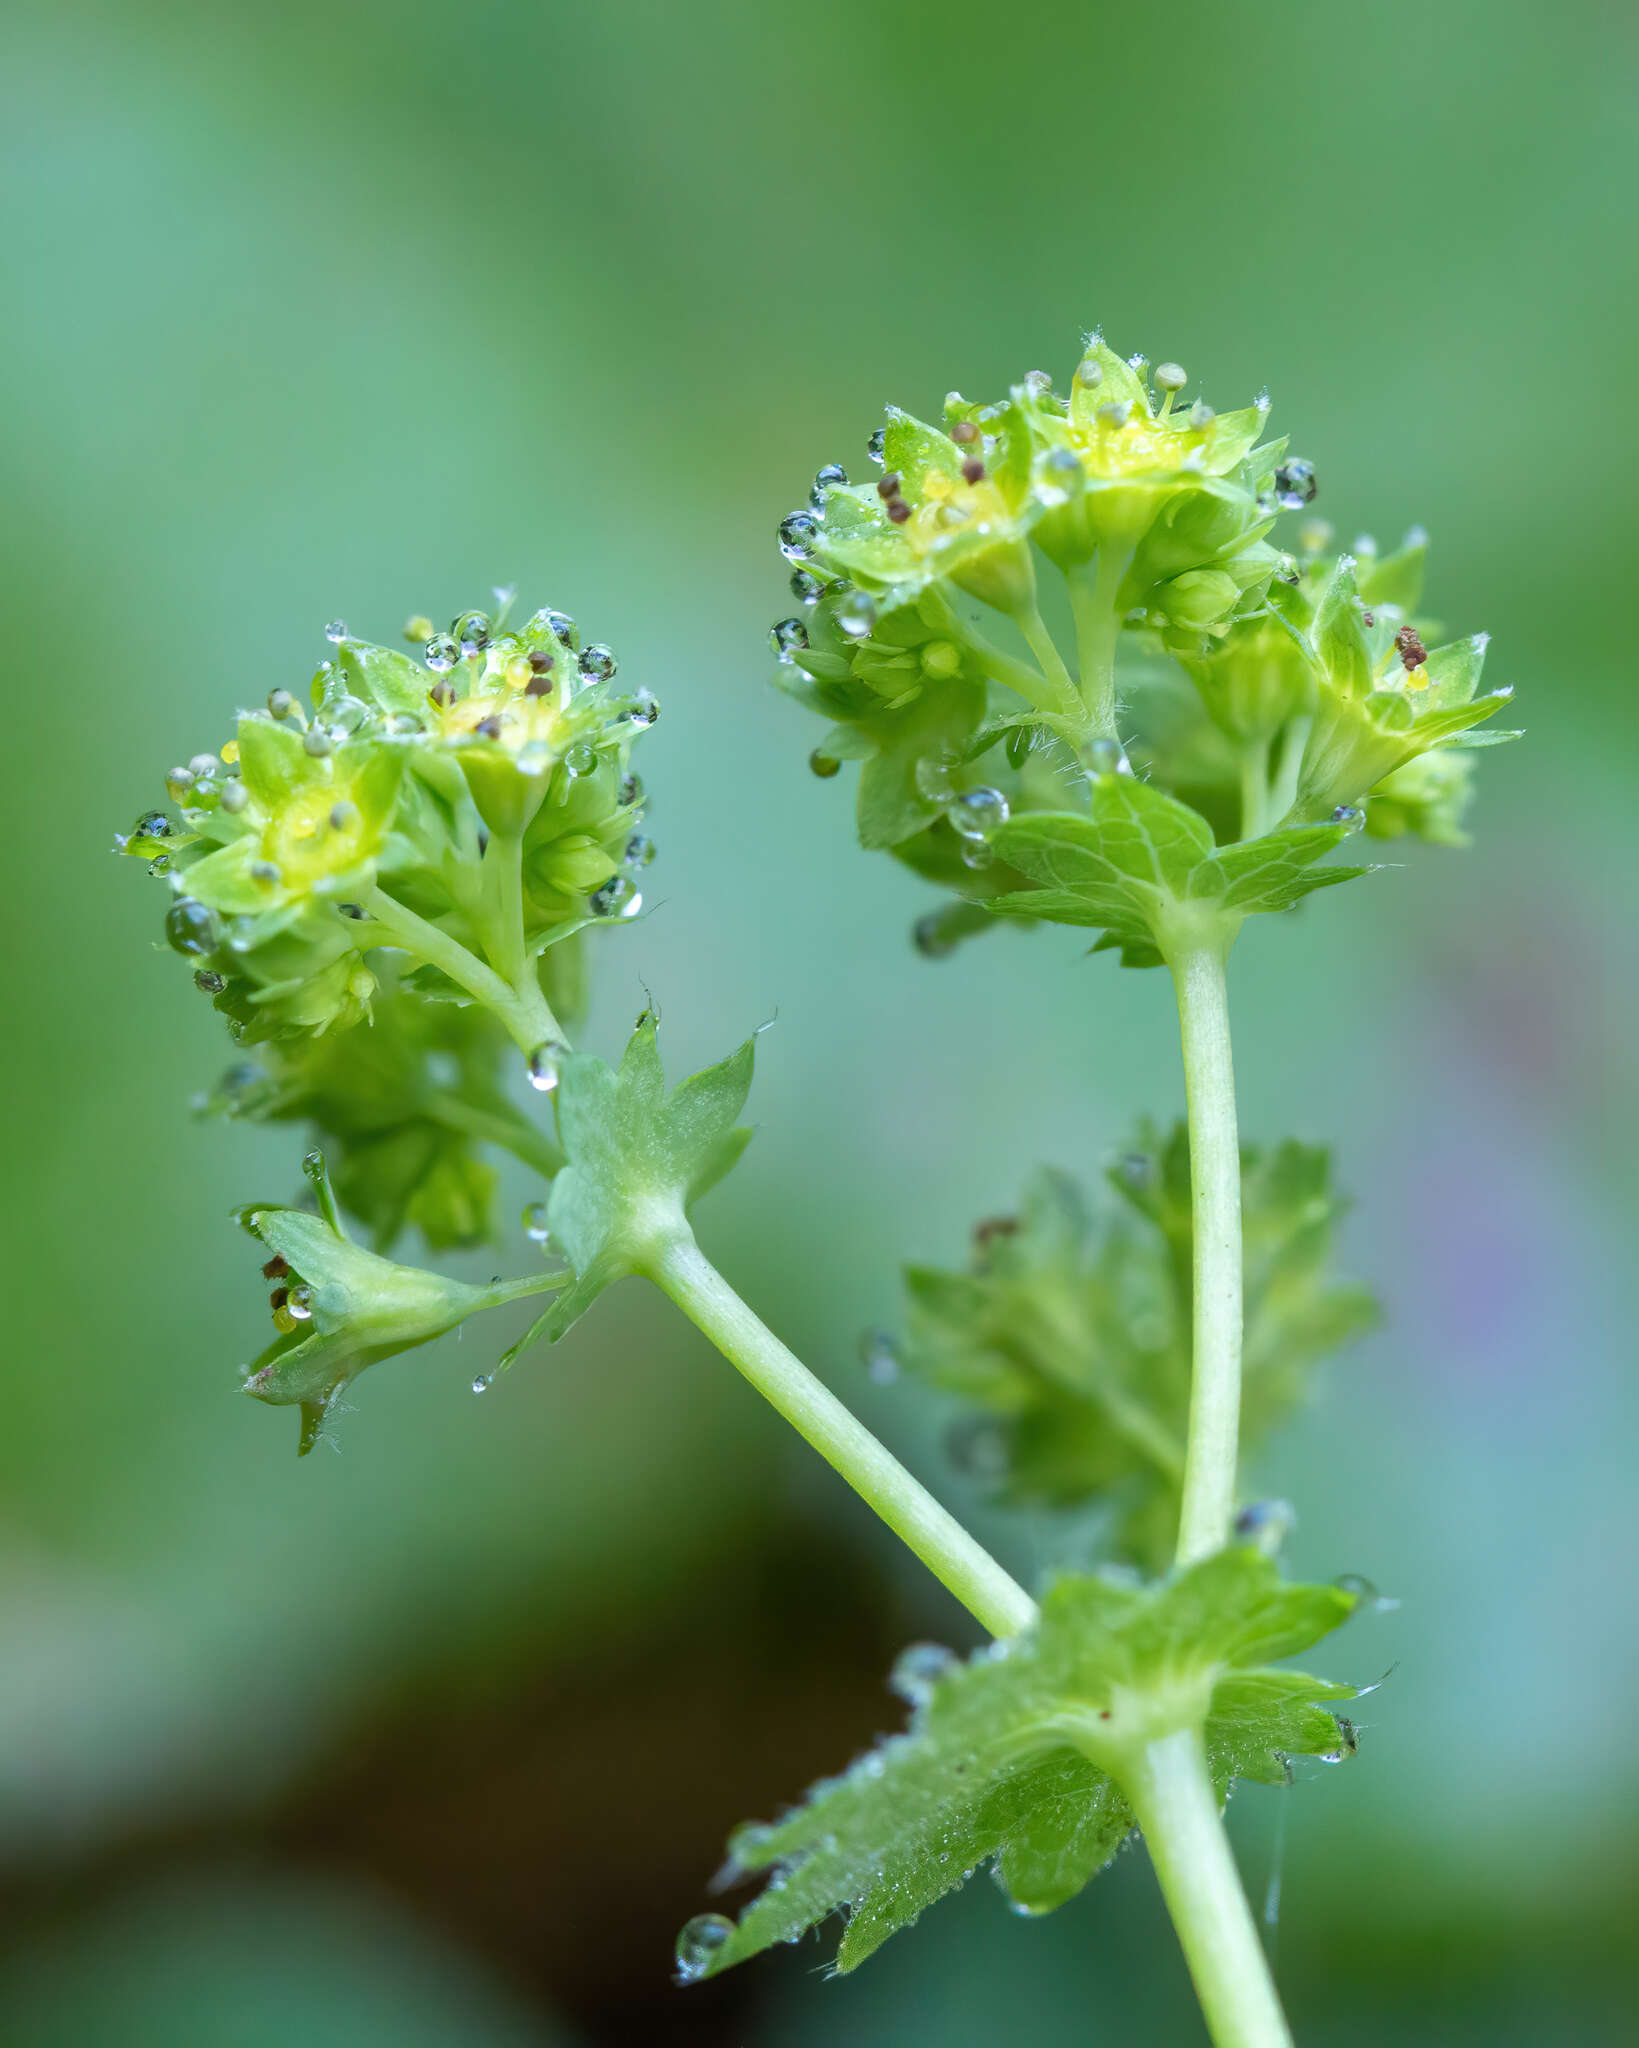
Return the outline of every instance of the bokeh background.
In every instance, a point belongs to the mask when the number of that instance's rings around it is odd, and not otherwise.
[[[478,1329],[365,1380],[335,1456],[294,1462],[294,1422],[235,1397],[266,1312],[230,1203],[294,1190],[298,1138],[195,1124],[185,1103],[228,1057],[215,1019],[155,940],[156,886],[105,853],[172,759],[219,740],[226,711],[309,673],[332,615],[385,639],[412,609],[450,615],[504,580],[585,620],[664,701],[642,765],[654,796],[656,914],[602,948],[591,1043],[612,1051],[650,986],[680,1071],[764,1021],[752,1153],[702,1216],[706,1245],[780,1331],[1026,1575],[1046,1569],[1074,1532],[986,1518],[915,1393],[866,1380],[857,1333],[892,1318],[901,1256],[949,1260],[1041,1158],[1092,1172],[1138,1110],[1173,1114],[1182,1096],[1165,985],[1083,957],[1074,933],[999,934],[932,965],[906,943],[921,886],[851,843],[846,787],[806,775],[807,721],[765,686],[767,622],[789,607],[771,532],[821,460],[857,460],[881,407],[1070,368],[1084,327],[1187,364],[1221,405],[1268,386],[1342,533],[1432,528],[1436,607],[1457,631],[1487,626],[1530,740],[1484,759],[1474,852],[1430,852],[1249,936],[1238,961],[1239,1052],[1248,1135],[1331,1136],[1359,1205],[1345,1249],[1393,1309],[1267,1461],[1265,1485],[1299,1504],[1298,1568],[1367,1573],[1402,1604],[1339,1637],[1327,1667],[1363,1681],[1393,1663],[1356,1764],[1231,1810],[1247,1880],[1260,1895],[1284,1832],[1279,1973],[1306,2044],[1585,2044],[1631,2040],[1637,1796],[1633,1288],[1638,731],[1632,706],[1635,15],[1613,4],[998,4],[285,0],[277,7],[13,0],[3,32],[7,959],[0,1559],[0,2039],[39,2048],[404,2043],[786,2047],[1204,2041],[1151,1877],[1133,1855],[1047,1923],[1016,1921],[982,1878],[851,1981],[826,1983],[815,1943],[690,1993],[667,1983],[673,1930],[700,1906],[725,1833],[841,1763],[895,1713],[881,1676],[907,1637],[972,1640],[966,1619],[661,1301],[632,1286],[478,1402],[468,1383],[506,1333]]]

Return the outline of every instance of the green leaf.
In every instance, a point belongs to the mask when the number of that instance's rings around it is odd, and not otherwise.
[[[564,1334],[610,1283],[645,1266],[665,1244],[687,1230],[686,1211],[730,1170],[752,1135],[736,1123],[749,1093],[754,1061],[754,1035],[726,1059],[698,1073],[667,1095],[652,1011],[640,1018],[617,1070],[590,1054],[574,1054],[564,1062],[556,1096],[560,1137],[569,1162],[553,1182],[548,1211],[550,1234],[571,1262],[577,1283],[554,1307],[545,1326],[553,1341]]]
[[[1323,1703],[1353,1698],[1352,1687],[1264,1666],[1308,1647],[1348,1618],[1356,1597],[1336,1587],[1285,1585],[1267,1557],[1232,1548],[1157,1587],[1138,1589],[1096,1578],[1066,1577],[1048,1590],[1038,1624],[1024,1636],[940,1668],[936,1653],[910,1652],[895,1677],[916,1706],[906,1733],[883,1741],[841,1777],[815,1786],[803,1807],[775,1826],[742,1829],[730,1843],[731,1869],[774,1874],[766,1890],[687,1976],[709,1976],[802,1933],[841,1908],[849,1914],[836,1965],[848,1972],[986,1861],[1019,1910],[1040,1914],[1065,1902],[1108,1862],[1135,1824],[1122,1784],[1148,1743],[1183,1728],[1200,1728],[1219,1800],[1236,1776],[1279,1782],[1291,1755],[1347,1755],[1354,1739]]]
[[[1187,1130],[1181,1123],[1164,1136],[1145,1125],[1110,1176],[1121,1205],[1095,1212],[1071,1177],[1046,1168],[1028,1184],[1018,1214],[981,1223],[966,1271],[910,1267],[903,1358],[907,1372],[956,1398],[969,1411],[952,1438],[1009,1504],[1075,1508],[1097,1500],[1113,1509],[1112,1537],[1117,1553],[1158,1570],[1174,1546],[1191,1377],[1192,1223]],[[1333,1245],[1344,1205],[1334,1191],[1327,1152],[1290,1141],[1268,1151],[1242,1149],[1246,1301],[1242,1442],[1253,1449],[1301,1399],[1314,1365],[1375,1323],[1375,1307],[1367,1292],[1332,1276]]]

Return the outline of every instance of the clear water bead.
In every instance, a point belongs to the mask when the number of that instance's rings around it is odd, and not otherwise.
[[[870,436],[867,445],[867,452],[871,460],[882,466],[885,458],[885,428],[878,428]]]
[[[947,1647],[929,1642],[919,1642],[908,1646],[895,1661],[888,1679],[889,1689],[913,1708],[925,1705],[939,1682],[958,1666],[960,1659]]]
[[[822,580],[807,569],[800,567],[794,569],[789,580],[789,584],[793,597],[806,606],[811,606],[817,601],[824,588]]]
[[[616,659],[611,649],[601,644],[588,645],[580,654],[577,665],[582,676],[595,681],[607,681],[616,673]]]
[[[491,623],[486,614],[474,611],[459,616],[451,625],[451,636],[459,645],[463,655],[476,654],[488,646],[491,638]]]
[[[678,1934],[675,1949],[677,1983],[685,1985],[700,1981],[709,1973],[714,1960],[736,1933],[734,1923],[721,1914],[701,1914],[689,1920]]]
[[[1297,510],[1311,502],[1317,494],[1318,484],[1314,464],[1301,458],[1291,458],[1277,468],[1274,475],[1275,491],[1278,503],[1286,510]]]
[[[963,837],[961,855],[964,866],[971,870],[982,870],[994,864],[996,856],[993,848],[984,839]]]
[[[612,877],[591,894],[588,900],[588,907],[594,917],[606,918],[635,916],[641,908],[641,897],[631,876],[622,874]]]
[[[522,1213],[522,1225],[526,1238],[533,1243],[543,1246],[550,1241],[550,1230],[548,1218],[548,1204],[544,1201],[536,1201],[526,1206]]]
[[[347,621],[340,619],[335,619],[328,623],[324,629],[325,638],[333,644],[339,644],[350,637]]]
[[[774,651],[784,663],[791,661],[796,651],[809,647],[809,637],[807,629],[801,620],[791,617],[776,622],[770,631],[770,642]]]
[[[427,642],[424,652],[425,664],[429,670],[439,674],[447,673],[461,657],[460,646],[450,635],[437,635]]]
[[[1272,1557],[1278,1554],[1296,1525],[1296,1512],[1291,1503],[1277,1498],[1248,1504],[1236,1516],[1234,1527],[1237,1541]]]
[[[562,1062],[569,1048],[560,1041],[546,1041],[535,1047],[528,1057],[526,1070],[530,1085],[538,1092],[549,1093],[557,1088],[561,1075]]]
[[[840,464],[826,464],[817,473],[810,494],[810,506],[816,511],[822,510],[829,490],[836,486],[845,486],[849,481],[846,470]]]
[[[1087,748],[1088,764],[1093,773],[1102,776],[1132,773],[1131,766],[1120,743],[1112,738],[1100,737],[1091,741]]]
[[[792,562],[803,562],[811,555],[819,530],[819,523],[811,512],[797,509],[781,521],[777,531],[781,552]]]
[[[650,691],[644,689],[634,694],[624,708],[623,716],[626,722],[641,730],[646,730],[657,721],[659,709],[658,701]]]
[[[891,1336],[881,1329],[870,1329],[861,1337],[859,1348],[861,1361],[871,1382],[880,1385],[892,1384],[899,1378],[900,1360],[898,1350]]]
[[[834,608],[834,616],[839,630],[850,639],[861,639],[869,637],[877,621],[877,608],[871,596],[851,586],[838,596]]]
[[[1009,821],[1010,811],[1008,800],[1000,790],[988,785],[959,793],[946,807],[946,817],[955,830],[965,838],[984,840]]]
[[[494,1383],[496,1375],[493,1371],[476,1375],[471,1382],[471,1390],[474,1395],[479,1395],[488,1391]]]
[[[1366,824],[1366,817],[1363,809],[1351,806],[1337,806],[1331,815],[1331,822],[1344,828],[1351,836],[1361,831]]]

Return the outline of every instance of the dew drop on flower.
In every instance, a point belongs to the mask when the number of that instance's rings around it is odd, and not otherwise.
[[[460,658],[460,646],[450,635],[436,635],[427,642],[424,652],[425,666],[434,673],[443,674],[449,671]]]
[[[781,551],[790,561],[801,562],[811,555],[814,542],[819,530],[818,522],[810,511],[799,510],[791,513],[782,520],[777,530]]]
[[[834,609],[834,615],[838,629],[850,639],[862,639],[870,635],[877,621],[877,608],[871,596],[851,585],[836,598]]]
[[[799,567],[794,569],[789,580],[789,586],[794,597],[805,606],[812,606],[823,592],[824,585],[821,579],[805,568]]]
[[[588,907],[595,917],[632,917],[640,910],[642,900],[632,879],[625,875],[616,875],[604,883],[589,896]]]
[[[898,1379],[900,1371],[900,1359],[896,1345],[888,1333],[879,1329],[866,1330],[860,1340],[859,1349],[861,1361],[871,1382],[880,1385],[890,1385]]]
[[[570,777],[580,777],[595,772],[598,762],[597,750],[592,745],[582,742],[569,748],[564,756],[564,766]]]
[[[935,959],[947,957],[956,950],[956,941],[946,934],[944,915],[938,911],[924,913],[912,926],[912,938],[915,949],[924,958]]]
[[[963,838],[961,856],[964,866],[971,870],[981,870],[993,865],[996,856],[993,849],[985,840],[978,838]]]
[[[627,842],[623,854],[623,864],[629,867],[642,867],[651,864],[655,858],[657,850],[652,839],[641,833],[633,835]]]
[[[1102,776],[1132,773],[1131,766],[1119,741],[1106,737],[1098,737],[1089,743],[1087,749],[1088,764],[1093,773]]]
[[[339,644],[350,637],[347,621],[338,618],[328,623],[324,629],[325,638],[333,644]]]
[[[638,692],[630,699],[623,713],[625,721],[640,729],[647,729],[657,721],[659,708],[658,702],[652,693],[645,689]]]
[[[1364,810],[1358,807],[1341,805],[1336,807],[1331,815],[1331,822],[1344,827],[1350,835],[1356,834],[1363,829],[1366,821]]]
[[[959,1660],[954,1652],[945,1646],[921,1641],[908,1646],[895,1661],[888,1679],[889,1690],[914,1708],[925,1705],[939,1682],[958,1666]]]
[[[605,681],[613,677],[616,672],[616,659],[611,649],[602,644],[591,644],[579,654],[577,666],[581,675],[592,681]]]
[[[644,800],[645,792],[641,778],[634,772],[626,774],[621,781],[618,792],[620,804],[629,807],[641,804]]]
[[[1277,1555],[1296,1524],[1296,1513],[1291,1503],[1277,1498],[1248,1504],[1236,1515],[1234,1529],[1237,1540],[1270,1556]]]
[[[548,1217],[548,1204],[543,1201],[535,1201],[526,1206],[522,1213],[522,1225],[526,1238],[532,1243],[544,1245],[550,1240],[550,1231]]]
[[[839,773],[842,765],[838,759],[817,748],[809,754],[808,763],[811,772],[820,779],[831,779]]]
[[[981,786],[958,794],[947,806],[945,816],[955,830],[965,838],[984,840],[1008,821],[1010,810],[1008,800],[1000,790],[989,786]]]
[[[534,1090],[545,1093],[555,1090],[561,1077],[562,1062],[569,1049],[560,1041],[544,1041],[533,1049],[528,1058],[526,1069],[529,1082]]]
[[[1291,458],[1277,468],[1274,475],[1276,498],[1283,509],[1297,510],[1312,501],[1317,494],[1318,484],[1314,464],[1302,458]],[[1375,554],[1375,541],[1370,551]]]
[[[808,648],[809,640],[808,630],[802,621],[793,617],[777,621],[770,631],[770,643],[775,653],[785,662],[791,661],[796,650]]]
[[[200,990],[213,996],[222,992],[227,987],[226,978],[219,973],[209,969],[200,969],[194,975],[195,984]]]
[[[204,903],[183,895],[175,899],[168,908],[165,920],[165,933],[168,944],[180,954],[198,956],[215,951],[218,941],[218,925],[214,914]]]
[[[289,1290],[284,1306],[289,1314],[297,1321],[311,1320],[313,1314],[314,1290],[305,1284],[298,1284]]]
[[[463,655],[471,655],[480,652],[489,645],[491,637],[491,624],[488,616],[477,610],[461,615],[452,622],[449,636],[457,642]]]
[[[840,464],[827,464],[817,472],[810,496],[810,505],[816,511],[822,510],[827,493],[834,486],[846,486],[849,480],[846,471]]]
[[[1333,1581],[1337,1589],[1352,1597],[1362,1608],[1375,1604],[1379,1598],[1378,1590],[1371,1581],[1357,1574],[1342,1574]]]
[[[471,1382],[471,1390],[474,1395],[479,1395],[485,1393],[493,1386],[496,1375],[493,1371],[476,1375]]]
[[[735,1932],[734,1923],[722,1915],[707,1913],[690,1918],[678,1935],[675,1948],[676,1965],[675,1978],[679,1984],[686,1985],[701,1981],[709,1972],[713,1961],[731,1940]]]
[[[938,756],[923,756],[916,763],[913,780],[918,794],[931,803],[947,804],[952,800],[951,767],[948,761]]]
[[[867,452],[871,460],[882,466],[885,459],[885,428],[878,428],[870,436],[867,445]]]

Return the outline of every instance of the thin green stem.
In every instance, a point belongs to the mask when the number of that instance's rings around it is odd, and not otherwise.
[[[1266,734],[1244,743],[1241,762],[1241,806],[1240,835],[1243,841],[1259,837],[1267,830],[1270,816],[1269,768],[1270,764],[1270,736]]]
[[[483,857],[485,876],[494,875],[490,897],[493,929],[486,937],[486,946],[495,969],[515,990],[523,985],[528,973],[522,887],[522,850],[520,834],[492,832]]]
[[[565,1154],[544,1132],[516,1111],[485,1110],[445,1091],[436,1091],[424,1101],[425,1113],[437,1122],[506,1151],[545,1178],[552,1178],[565,1164]]]
[[[1119,589],[1132,560],[1133,549],[1107,544],[1099,549],[1090,563],[1070,573],[1068,580],[1076,631],[1082,695],[1089,718],[1091,737],[1118,739],[1116,720],[1115,664],[1121,624]]]
[[[1278,768],[1273,779],[1268,812],[1270,819],[1277,822],[1285,820],[1295,804],[1304,756],[1313,723],[1311,715],[1301,714],[1288,721],[1283,734]]]
[[[391,942],[421,961],[436,967],[499,1018],[517,1045],[527,1053],[544,1042],[562,1039],[561,1029],[532,975],[527,974],[515,988],[452,936],[397,901],[376,884],[361,896],[361,906],[384,928]]]
[[[1189,1118],[1193,1229],[1193,1368],[1177,1559],[1184,1566],[1220,1550],[1230,1538],[1236,1486],[1242,1350],[1242,1260],[1239,1146],[1226,985],[1227,940],[1221,934],[1176,952],[1170,961],[1179,1010]]]
[[[1016,618],[1020,631],[1059,697],[1061,711],[1080,705],[1080,693],[1037,605],[1033,601],[1030,606],[1019,611]]]
[[[763,1324],[708,1261],[690,1235],[668,1236],[646,1271],[723,1354],[859,1494],[980,1622],[997,1637],[1016,1635],[1037,1619],[1037,1604],[823,1384]]]
[[[1228,1842],[1199,1731],[1189,1727],[1153,1741],[1120,1779],[1138,1820],[1216,2048],[1291,2048],[1292,2041]]]

